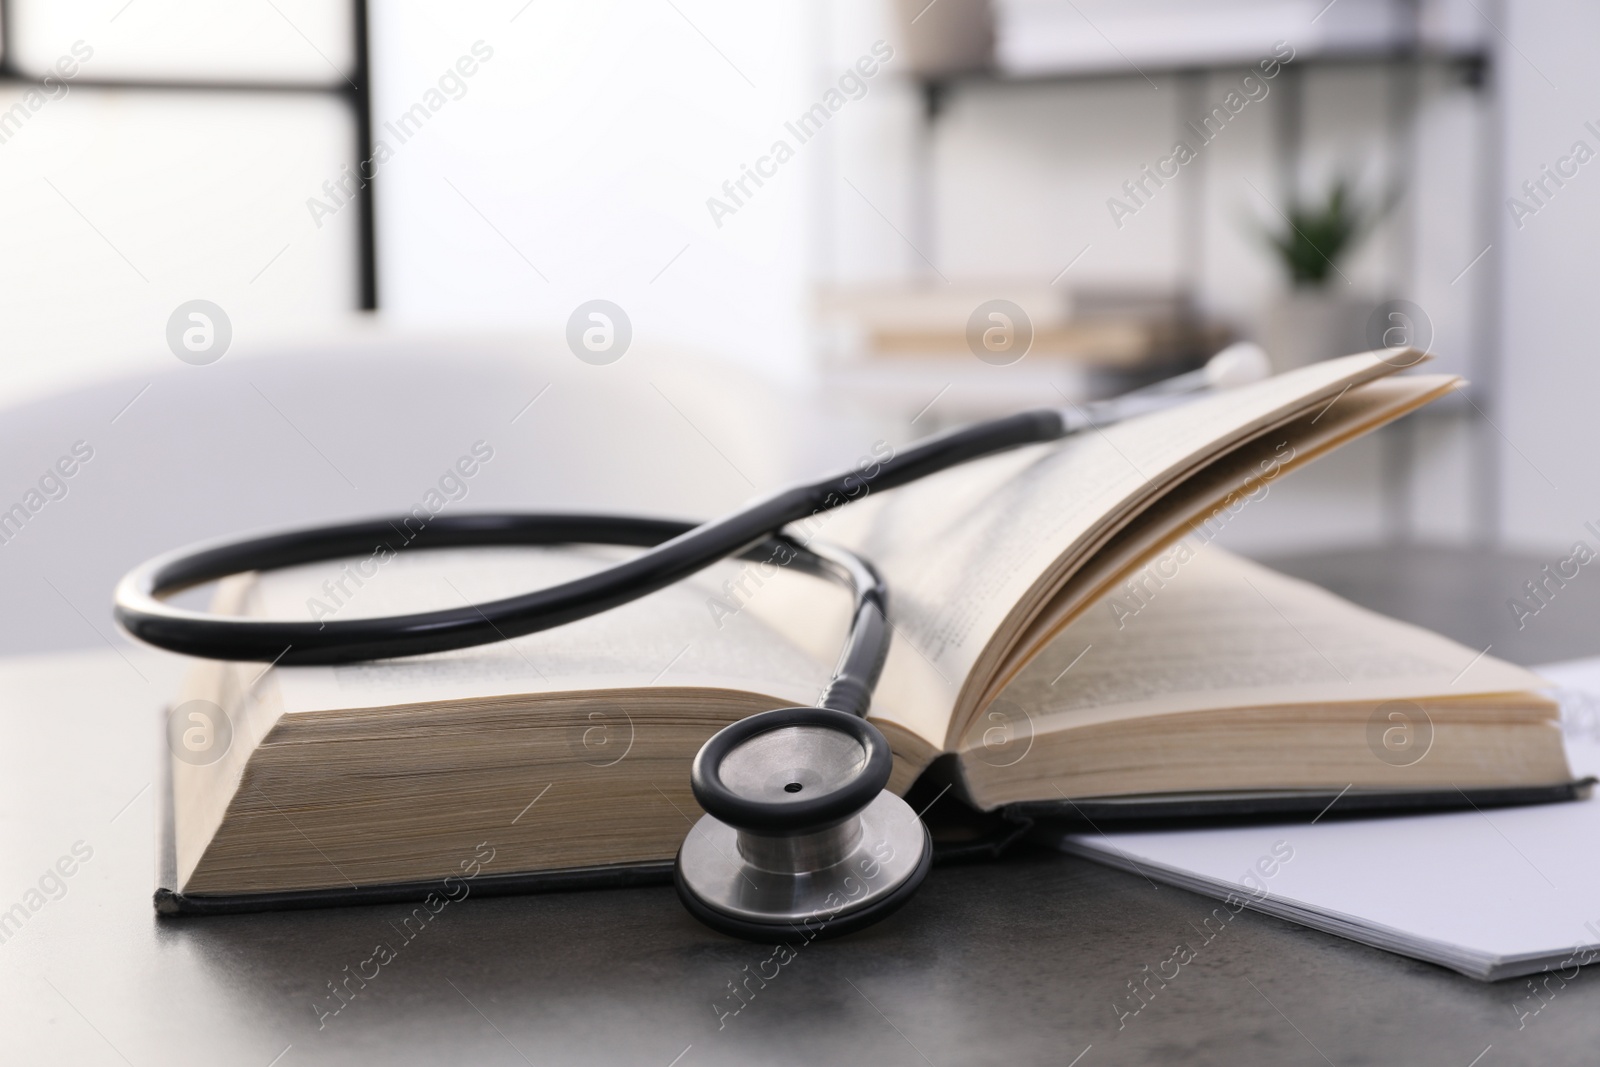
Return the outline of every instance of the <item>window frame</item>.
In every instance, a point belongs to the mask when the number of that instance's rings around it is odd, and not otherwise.
[[[330,96],[343,100],[350,109],[353,121],[352,168],[358,179],[356,195],[358,215],[357,237],[358,307],[365,312],[378,309],[377,268],[373,177],[363,174],[363,164],[373,156],[368,0],[349,0],[354,64],[349,78],[326,84],[293,81],[74,77],[75,86],[107,90],[211,93],[242,92],[269,94],[306,94]],[[0,0],[0,83],[44,87],[43,77],[26,72],[16,67],[11,39],[12,0]]]

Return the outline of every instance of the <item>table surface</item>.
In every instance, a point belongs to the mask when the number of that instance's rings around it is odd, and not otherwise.
[[[388,353],[381,362],[317,361],[317,389],[297,389],[290,364],[183,369],[188,378],[121,383],[0,417],[0,475],[20,487],[80,436],[98,450],[65,499],[51,502],[0,558],[0,651],[42,653],[0,661],[0,914],[28,914],[0,943],[0,1060],[9,1063],[301,1065],[323,1063],[637,1064],[684,1067],[719,1063],[1034,1064],[1424,1064],[1591,1063],[1600,1034],[1600,972],[1582,971],[1518,1029],[1523,980],[1490,984],[1245,911],[1121,1030],[1113,1003],[1203,920],[1214,902],[1074,858],[1034,849],[988,864],[936,867],[919,895],[897,916],[858,936],[804,946],[777,968],[770,948],[724,938],[695,924],[665,887],[466,900],[450,905],[333,1016],[330,984],[395,937],[401,905],[164,921],[153,914],[158,739],[148,724],[176,686],[178,663],[117,642],[105,611],[106,592],[119,571],[161,547],[242,526],[406,507],[424,487],[415,474],[441,469],[474,438],[492,439],[501,457],[472,488],[475,507],[533,500],[708,512],[783,473],[729,442],[771,426],[740,405],[700,406],[656,366],[635,380],[628,432],[654,441],[629,462],[709,472],[688,499],[648,469],[637,493],[598,500],[594,486],[617,486],[616,439],[562,399],[590,387],[528,361],[480,373],[474,394],[459,366],[438,383]],[[1546,560],[1441,549],[1401,548],[1270,561],[1376,608],[1527,664],[1600,652],[1599,591],[1575,582],[1520,631],[1504,604]],[[748,982],[753,994],[736,1014],[729,984]],[[506,409],[485,426],[486,395]],[[70,877],[49,874],[64,856]]]
[[[901,914],[858,936],[802,946],[779,966],[770,948],[717,936],[689,919],[668,887],[476,899],[450,904],[335,1015],[329,987],[386,942],[408,907],[379,906],[214,918],[157,920],[149,904],[155,864],[155,760],[149,722],[176,683],[179,662],[137,650],[105,649],[0,661],[4,745],[0,750],[0,825],[5,828],[0,910],[19,904],[62,855],[93,851],[0,946],[0,1045],[8,1062],[291,1065],[340,1062],[533,1064],[932,1063],[1126,1064],[1175,1061],[1212,1064],[1423,1064],[1588,1063],[1600,1034],[1600,979],[1586,969],[1520,1029],[1513,1005],[1528,994],[1523,980],[1489,984],[1246,911],[1121,1030],[1112,1003],[1202,921],[1215,902],[1060,854],[1028,849],[997,863],[937,867]],[[1393,597],[1395,572],[1416,570],[1405,549],[1278,562],[1355,593],[1365,585]],[[1483,583],[1494,568],[1482,557],[1463,557],[1462,584]],[[749,979],[748,1003],[731,998],[729,984]],[[1417,597],[1410,615],[1440,609]]]

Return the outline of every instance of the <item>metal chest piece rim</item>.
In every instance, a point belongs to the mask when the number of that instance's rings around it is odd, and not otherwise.
[[[686,909],[710,927],[735,936],[765,942],[800,935],[807,940],[848,933],[876,923],[902,906],[920,885],[931,864],[931,841],[920,819],[902,799],[885,790],[892,764],[887,741],[871,723],[845,712],[816,708],[790,708],[760,713],[726,727],[705,744],[695,759],[690,781],[697,800],[707,812],[692,829],[678,853],[675,884]]]

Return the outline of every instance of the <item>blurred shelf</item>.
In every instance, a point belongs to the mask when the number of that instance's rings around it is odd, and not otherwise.
[[[1026,355],[1037,360],[1054,360],[1092,369],[1137,371],[1152,367],[1193,361],[1198,355],[1224,347],[1231,334],[1222,327],[1180,323],[1109,319],[1068,322],[1036,328]],[[974,358],[964,330],[908,327],[872,330],[867,342],[876,359],[890,365],[913,357]]]
[[[929,117],[937,116],[944,93],[956,83],[1022,86],[1244,71],[1270,65],[1274,77],[1279,70],[1381,63],[1410,63],[1460,67],[1468,84],[1479,85],[1490,57],[1484,21],[1471,0],[1237,0],[1207,4],[1176,0],[946,0],[932,6],[922,0],[899,0],[901,22],[914,76],[922,83]]]
[[[858,403],[913,418],[938,395],[940,413],[980,418],[1026,407],[1094,399],[1192,367],[1234,338],[1228,326],[1196,317],[1187,293],[1148,289],[1060,289],[1028,282],[975,281],[945,285],[862,285],[821,287],[816,294],[817,317],[831,333],[830,355],[823,367],[824,386],[839,401]],[[984,343],[997,330],[1000,348]]]
[[[923,86],[943,89],[961,83],[1020,87],[1054,84],[1072,84],[1114,80],[1138,79],[1142,77],[1235,72],[1250,68],[1254,61],[1219,61],[1210,62],[1185,61],[1160,64],[1141,64],[1137,70],[1128,65],[1064,70],[1010,71],[988,68],[940,74],[918,74]],[[1468,83],[1477,87],[1490,60],[1489,52],[1481,49],[1457,51],[1417,51],[1400,48],[1377,50],[1349,50],[1297,56],[1292,64],[1297,68],[1352,66],[1379,63],[1411,63],[1459,67]]]
[[[1036,407],[1056,407],[1084,401],[1113,391],[1097,371],[1059,361],[1025,360],[1008,366],[989,366],[968,356],[964,359],[944,357],[905,357],[894,361],[866,360],[824,368],[820,378],[827,402],[865,409],[915,423],[918,430],[928,431],[956,422],[997,416]]]

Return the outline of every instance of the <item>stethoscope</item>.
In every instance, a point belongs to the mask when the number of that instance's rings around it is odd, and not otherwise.
[[[901,907],[920,885],[932,862],[932,841],[918,813],[886,788],[893,765],[888,741],[865,717],[889,649],[888,588],[868,560],[841,548],[794,540],[783,527],[858,498],[865,478],[872,493],[894,488],[953,466],[1020,446],[1051,441],[1180,403],[1198,393],[1255,381],[1268,373],[1265,354],[1253,344],[1236,344],[1217,353],[1204,367],[1102,402],[1025,412],[936,434],[884,460],[870,476],[857,469],[777,491],[723,517],[700,524],[625,516],[507,513],[436,516],[408,542],[411,548],[596,543],[644,548],[628,560],[555,586],[490,602],[404,615],[314,622],[230,618],[173,607],[161,597],[227,576],[360,555],[393,537],[400,520],[378,519],[191,546],[149,560],[124,576],[115,591],[115,618],[132,636],[186,656],[292,665],[334,664],[438,652],[506,640],[592,616],[661,589],[727,557],[772,559],[776,547],[797,569],[841,583],[853,596],[852,623],[836,669],[815,707],[771,709],[739,720],[710,737],[692,762],[692,793],[706,814],[692,827],[677,856],[674,883],[687,910],[714,929],[753,940],[839,935],[871,925]]]

